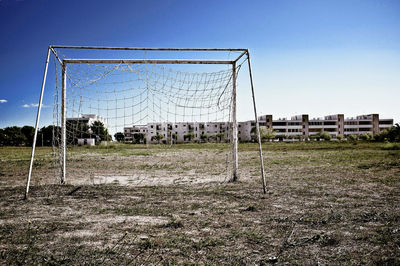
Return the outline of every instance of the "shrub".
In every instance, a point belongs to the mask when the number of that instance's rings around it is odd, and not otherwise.
[[[343,135],[337,135],[336,137],[340,142],[343,138]]]
[[[323,139],[327,141],[331,140],[332,136],[328,133],[326,132],[321,132],[319,135],[321,139]]]
[[[373,136],[367,133],[365,133],[359,136],[360,140],[367,141],[372,140],[373,137],[371,137]]]
[[[374,137],[374,140],[384,142],[382,141],[399,142],[400,140],[400,125],[397,123],[396,125],[388,129],[382,130],[378,135],[377,133]]]
[[[209,137],[207,134],[202,134],[200,137],[201,141],[203,142],[207,142],[207,141]]]
[[[276,137],[276,134],[277,132],[270,128],[264,129],[265,128],[260,128],[260,134],[261,140],[266,140],[270,141]]]
[[[355,135],[352,134],[347,136],[347,140],[351,141],[355,141],[359,138]]]
[[[188,133],[184,135],[184,141],[188,140],[190,143],[191,140],[195,138],[195,134],[191,132],[189,133]]]

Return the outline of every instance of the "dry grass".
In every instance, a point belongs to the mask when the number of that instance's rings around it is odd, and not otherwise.
[[[110,149],[71,149],[70,164],[76,168],[70,171],[69,185],[55,185],[49,148],[39,149],[34,175],[34,184],[28,201],[22,200],[30,150],[26,148],[0,148],[0,264],[173,264],[177,263],[228,264],[399,264],[400,234],[400,150],[381,150],[381,144],[316,143],[264,144],[269,193],[263,196],[261,188],[256,144],[244,144],[240,146],[240,182],[232,183],[220,182],[226,179],[224,145],[181,145],[176,151],[155,145],[150,150],[122,146]],[[93,179],[88,178],[96,171],[117,176],[139,171],[141,179],[152,179],[152,182],[92,185]],[[168,177],[179,182],[168,182]]]

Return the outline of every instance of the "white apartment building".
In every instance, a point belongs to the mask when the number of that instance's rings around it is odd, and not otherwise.
[[[264,115],[259,117],[259,122],[260,128],[272,128],[277,134],[277,138],[285,139],[294,137],[296,138],[307,139],[322,132],[326,132],[330,134],[335,138],[339,135],[345,136],[350,135],[360,135],[366,133],[373,135],[393,126],[393,119],[380,119],[378,114],[360,115],[354,118],[344,118],[343,114],[328,115],[322,118],[312,118],[311,120],[307,114],[292,116],[291,119],[281,118],[274,120],[272,115]],[[161,142],[170,143],[171,138],[178,143],[182,143],[189,140],[184,137],[191,132],[194,138],[190,141],[200,141],[203,134],[209,136],[218,134],[221,136],[219,141],[226,141],[230,139],[231,132],[231,123],[227,122],[178,122],[176,123],[166,122],[164,123],[148,123],[147,125],[127,127],[124,128],[125,140],[132,141],[134,133],[140,133],[144,134],[147,143],[154,143],[158,141],[153,138],[158,134],[162,135]],[[248,142],[253,140],[255,136],[251,132],[255,125],[255,120],[251,120],[243,122],[238,122],[238,140],[241,142]]]
[[[373,135],[378,133],[387,128],[393,127],[393,119],[380,119],[378,114],[360,115],[354,118],[344,118],[343,114],[328,115],[322,118],[312,118],[311,120],[307,114],[292,116],[291,119],[281,118],[277,120],[273,120],[271,115],[260,116],[260,124],[277,131],[277,135],[283,137],[301,137],[306,139],[323,131],[328,133],[335,137],[339,135],[345,136],[350,135],[360,135],[366,133]]]
[[[70,118],[66,118],[66,121],[79,121],[85,123],[90,127],[95,121],[99,121],[102,122],[105,128],[108,128],[107,119],[95,114],[82,114],[77,117]]]
[[[143,134],[145,137],[147,133],[147,126],[145,125],[135,125],[131,127],[125,127],[124,130],[125,141],[133,141],[135,138],[135,134]]]
[[[164,122],[160,123],[155,122],[140,126],[125,127],[124,129],[125,141],[133,141],[135,133],[143,133],[147,143],[154,143],[158,141],[153,138],[158,134],[162,136],[161,142],[170,143],[172,138],[173,142],[182,143],[189,140],[187,137],[190,133],[192,137],[191,141],[200,141],[202,135],[206,135],[209,137],[214,135],[218,138],[218,142],[230,139],[229,128],[230,123],[226,122],[178,122],[174,123],[170,122]]]

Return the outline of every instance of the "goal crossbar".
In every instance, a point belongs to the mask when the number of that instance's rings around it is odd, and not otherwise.
[[[94,50],[121,50],[142,51],[229,51],[234,52],[234,51],[238,52],[242,51],[243,52],[248,52],[248,49],[240,48],[151,48],[129,47],[112,47],[90,46],[68,46],[56,45],[52,45],[48,47],[50,48],[59,49],[87,49]]]
[[[75,63],[80,64],[78,63],[88,64],[92,63],[95,64],[125,64],[123,63],[130,64],[232,64],[236,62],[234,61],[209,60],[182,60],[160,59],[63,59],[62,61],[65,63]]]

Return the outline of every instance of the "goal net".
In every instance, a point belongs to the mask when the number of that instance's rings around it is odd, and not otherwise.
[[[53,136],[52,140],[54,177],[58,180],[74,184],[91,184],[112,183],[138,185],[182,183],[224,182],[238,178],[236,102],[237,76],[242,65],[246,60],[247,50],[241,49],[112,49],[109,56],[101,48],[94,57],[94,49],[70,47],[50,47],[54,60],[54,73]],[[120,59],[107,59],[111,54]],[[201,59],[187,59],[193,56]]]

